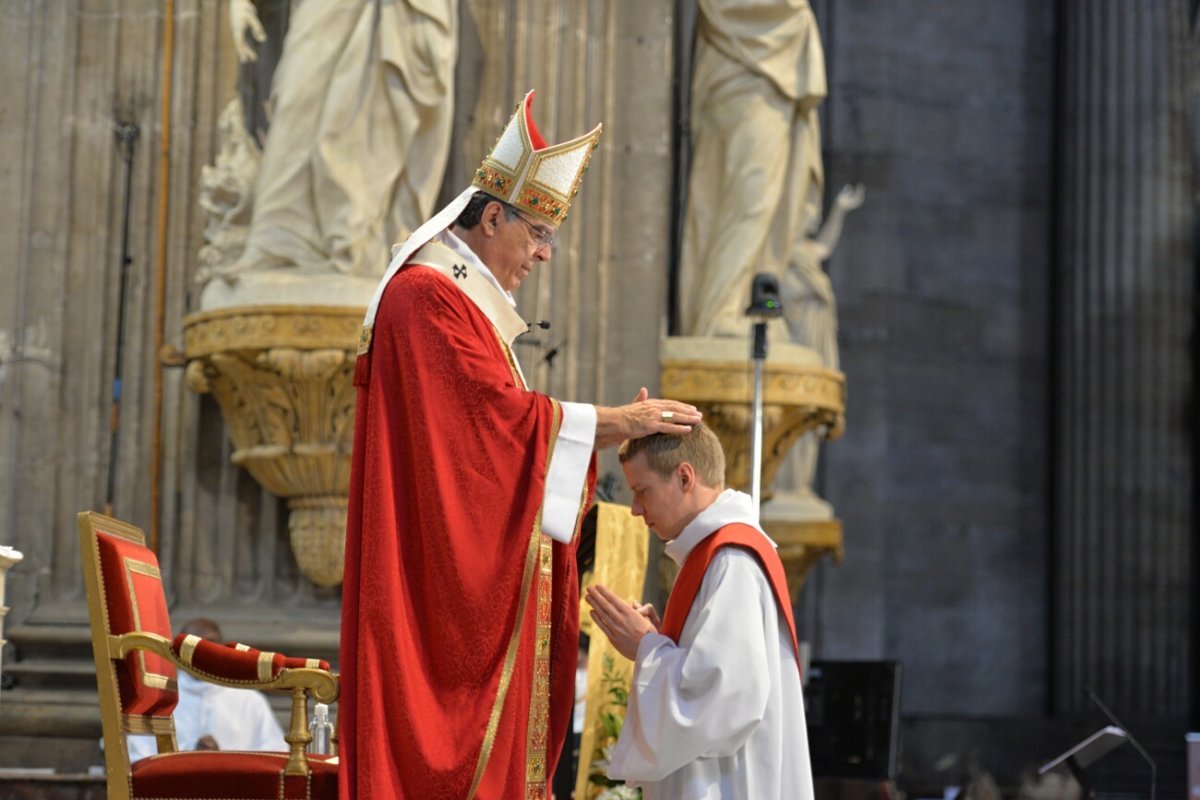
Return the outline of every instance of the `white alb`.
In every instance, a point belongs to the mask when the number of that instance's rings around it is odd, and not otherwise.
[[[787,623],[778,612],[772,588],[756,557],[742,549],[726,547],[714,554],[677,643],[656,632],[643,637],[637,652],[626,720],[609,765],[609,776],[642,788],[646,800],[658,798],[677,800],[812,800],[813,789],[800,675]],[[750,496],[727,489],[665,548],[668,555],[680,565],[699,542],[724,525],[739,521],[757,527],[757,514]]]

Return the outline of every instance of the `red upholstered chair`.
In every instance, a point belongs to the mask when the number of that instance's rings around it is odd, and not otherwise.
[[[312,738],[308,729],[307,697],[327,704],[337,700],[338,681],[325,662],[291,658],[233,643],[224,645],[186,635],[172,636],[158,562],[140,529],[92,511],[77,515],[102,718],[108,800],[140,798],[280,798],[337,798],[337,761],[327,756],[306,755],[305,748]],[[176,679],[178,669],[209,682],[244,688],[289,693],[292,698],[291,722],[286,737],[290,752],[177,751],[172,713],[178,699]],[[125,735],[155,734],[159,753],[130,764]]]

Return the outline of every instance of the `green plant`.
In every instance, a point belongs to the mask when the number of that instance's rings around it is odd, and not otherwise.
[[[630,679],[628,671],[617,668],[614,660],[609,654],[605,654],[602,661],[601,685],[604,691],[605,703],[599,714],[603,735],[597,737],[589,768],[589,782],[595,786],[603,787],[594,800],[642,800],[641,789],[625,786],[622,781],[608,777],[607,773],[613,749],[623,726],[629,699],[629,685]]]

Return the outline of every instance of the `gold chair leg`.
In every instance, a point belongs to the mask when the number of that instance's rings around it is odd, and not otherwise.
[[[284,737],[290,747],[289,757],[285,771],[285,775],[308,775],[309,769],[305,753],[306,747],[313,740],[308,725],[306,696],[303,688],[294,688],[292,692],[292,708],[290,724],[288,733]]]

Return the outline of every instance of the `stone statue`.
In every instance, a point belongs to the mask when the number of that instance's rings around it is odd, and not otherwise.
[[[823,184],[817,107],[827,94],[824,60],[817,24],[807,0],[766,0],[749,7],[737,0],[700,0],[693,75],[691,120],[693,151],[686,211],[680,275],[682,333],[691,336],[746,336],[750,327],[744,316],[752,275],[765,271],[781,276],[808,222],[819,215]]]
[[[248,273],[279,268],[305,273],[329,273],[376,278],[387,268],[391,244],[402,239],[433,212],[449,149],[457,40],[457,3],[452,0],[303,0],[290,16],[281,58],[274,72],[269,109],[270,124],[255,185],[253,210],[244,250],[236,261],[216,271],[232,283]],[[249,0],[233,0],[230,19],[240,61],[255,59],[255,44],[267,37]]]
[[[814,238],[806,235],[797,240],[780,285],[786,323],[792,342],[815,349],[820,355],[824,366],[829,369],[839,369],[836,303],[830,279],[823,266],[838,244],[847,213],[861,206],[865,198],[864,186],[859,184],[842,187],[825,223]],[[820,218],[812,218],[808,233],[817,228]]]
[[[223,267],[234,262],[244,250],[253,208],[253,188],[257,177],[261,154],[255,140],[245,128],[243,103],[239,96],[226,106],[218,120],[220,149],[214,164],[202,166],[199,205],[205,213],[204,245],[199,250],[199,268],[195,279],[202,285],[211,280]]]
[[[269,126],[269,100],[273,75],[282,55],[282,50],[291,13],[291,0],[230,0],[229,19],[236,57],[239,63],[238,92],[242,102],[244,127],[261,151]]]
[[[260,45],[267,41],[267,34],[251,0],[230,0],[230,22],[235,50],[239,62],[244,64],[257,61],[258,56],[256,48],[247,41],[247,35]]]
[[[861,206],[865,198],[865,188],[859,184],[844,186],[839,192],[827,219],[815,236],[804,235],[796,243],[781,282],[780,289],[785,321],[792,342],[811,348],[819,354],[824,367],[833,370],[839,369],[836,301],[830,279],[823,266],[838,245],[847,213]],[[811,429],[798,440],[789,456],[791,479],[787,480],[787,469],[781,476],[781,481],[790,484],[802,499],[815,503],[813,516],[827,517],[832,514],[827,504],[816,496],[812,489],[815,472],[821,431]],[[819,218],[814,217],[809,224],[809,234],[818,227]]]

